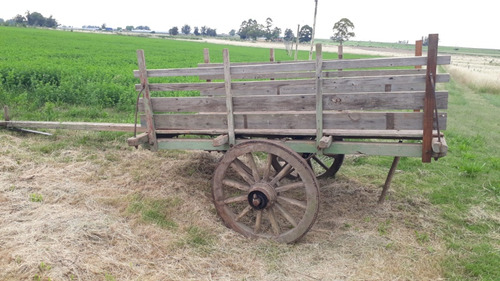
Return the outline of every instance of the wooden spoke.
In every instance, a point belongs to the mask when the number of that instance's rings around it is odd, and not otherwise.
[[[255,182],[258,182],[260,179],[259,172],[258,174],[258,169],[256,164],[252,153],[247,153],[246,155],[251,169],[253,178]]]
[[[244,191],[248,191],[250,188],[250,186],[240,182],[233,180],[229,179],[225,179],[221,182],[224,184],[230,187],[231,187]]]
[[[269,208],[267,212],[268,218],[271,224],[271,225],[274,235],[278,236],[281,232],[281,230],[275,215],[274,208]]]
[[[239,214],[238,215],[235,219],[235,221],[238,221],[246,215],[252,210],[252,207],[249,205]]]
[[[289,222],[295,227],[297,227],[298,224],[297,223],[291,214],[282,206],[278,203],[276,203],[275,206],[285,218],[288,222]]]
[[[272,164],[273,155],[269,153],[267,156],[265,169],[264,171],[263,180],[265,181],[269,181],[270,175]]]
[[[278,200],[282,200],[287,203],[300,208],[305,209],[307,208],[307,203],[302,201],[297,200],[295,199],[282,196],[278,196]]]
[[[231,166],[245,181],[251,185],[255,183],[252,176],[247,172],[247,171],[251,170],[240,160],[236,158],[231,164]]]
[[[235,145],[225,153],[214,174],[212,194],[217,212],[227,226],[248,237],[273,239],[279,242],[291,243],[301,238],[312,226],[318,214],[319,198],[318,185],[314,174],[303,157],[278,141],[252,139]],[[280,169],[276,169],[272,164],[273,158],[280,161]],[[268,155],[264,161],[258,161],[257,155]],[[288,176],[292,171],[298,175],[293,178]],[[252,193],[252,200],[247,200]]]
[[[311,158],[325,170],[327,170],[330,168],[324,164],[317,156],[314,156]]]
[[[291,165],[287,163],[283,168],[269,183],[272,186],[276,185],[281,179],[287,175],[288,175],[292,168],[292,166]]]
[[[224,200],[224,203],[227,204],[235,203],[240,202],[247,201],[247,196],[246,194],[244,195],[233,197],[228,198]]]
[[[262,215],[263,211],[262,210],[258,210],[256,216],[256,218],[254,228],[254,233],[257,234],[260,230],[261,225],[262,221]]]
[[[296,182],[288,184],[275,188],[276,192],[285,192],[291,190],[300,188],[304,188],[304,183],[302,182]]]

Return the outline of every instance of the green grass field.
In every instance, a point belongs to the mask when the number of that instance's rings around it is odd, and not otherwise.
[[[203,48],[209,48],[212,62],[222,62],[222,48],[230,48],[232,61],[268,61],[269,49],[241,47],[171,40],[20,28],[0,27],[0,106],[8,105],[13,120],[42,120],[46,121],[65,120],[116,122],[133,122],[136,94],[134,84],[138,82],[131,72],[137,68],[136,49],[145,49],[148,68],[183,67],[194,66],[203,61]],[[392,185],[394,191],[388,199],[412,202],[413,198],[420,198],[437,209],[436,219],[425,232],[415,232],[418,241],[424,245],[431,245],[428,240],[435,236],[445,244],[441,267],[443,278],[451,280],[500,280],[500,131],[498,114],[500,105],[500,95],[489,93],[476,93],[473,86],[456,81],[452,80],[446,87],[450,93],[446,137],[449,147],[449,155],[433,164],[422,164],[419,159],[403,158]],[[382,185],[392,159],[385,157],[355,157],[347,159],[341,170],[341,177],[355,180],[367,184]],[[84,141],[86,145],[100,146],[104,142],[117,138],[125,139],[122,134],[101,134],[99,139]],[[34,148],[51,152],[78,145],[69,141],[58,142],[49,147]],[[131,213],[141,213],[149,205],[134,199],[135,209],[131,207]],[[290,60],[284,50],[276,50],[276,60]],[[299,58],[306,59],[309,53],[301,51]],[[325,58],[335,58],[336,54],[326,54]],[[346,59],[364,56],[345,55]],[[108,150],[114,147],[104,145]]]

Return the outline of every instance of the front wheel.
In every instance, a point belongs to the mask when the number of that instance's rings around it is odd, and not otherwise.
[[[319,208],[319,192],[316,177],[305,159],[299,154],[278,142],[266,140],[251,140],[232,147],[224,156],[215,171],[213,182],[213,197],[215,206],[219,215],[228,227],[248,237],[273,239],[280,242],[289,243],[295,242],[306,234],[315,222]],[[281,169],[275,169],[272,164],[273,158],[279,158],[282,163]],[[297,175],[292,178],[290,174]]]

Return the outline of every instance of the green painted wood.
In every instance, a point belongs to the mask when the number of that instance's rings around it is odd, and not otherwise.
[[[367,155],[391,156],[410,157],[421,157],[422,153],[422,145],[413,143],[385,142],[344,142],[334,141],[330,147],[323,150],[323,153],[330,154],[344,154]],[[214,148],[212,139],[160,139],[158,142],[159,149],[176,150],[194,150],[217,151],[227,151],[230,147],[228,143]],[[287,146],[293,150],[300,153],[317,153],[316,143],[313,139],[308,141],[278,141],[282,144]],[[249,140],[237,139],[236,145]]]

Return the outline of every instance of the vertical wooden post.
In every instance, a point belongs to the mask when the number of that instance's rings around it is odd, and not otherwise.
[[[274,48],[270,48],[270,62],[275,62],[275,53]],[[270,78],[270,80],[275,80],[275,78]],[[278,91],[279,93],[279,88]]]
[[[296,42],[294,43],[296,44],[295,51],[294,60],[297,61],[298,59],[298,49],[299,37],[300,27],[300,23],[297,28]]]
[[[422,56],[423,54],[423,40],[416,40],[415,43],[415,56]],[[416,68],[414,69],[422,69],[422,65],[418,65],[414,67]],[[420,109],[415,109],[412,111],[416,112],[420,112]]]
[[[338,48],[338,59],[343,59],[343,45],[339,45]]]
[[[427,59],[426,86],[423,115],[424,113],[423,124],[423,132],[422,155],[422,162],[427,163],[431,162],[432,154],[432,142],[434,122],[435,96],[435,86],[437,66],[437,60],[438,44],[439,38],[438,34],[429,34],[429,39]]]
[[[204,52],[203,50],[204,56],[204,63],[210,63],[210,59],[209,50],[208,48],[204,48]]]
[[[313,47],[315,38],[316,25],[317,11],[318,4],[318,0],[315,0],[315,8],[314,15],[313,28],[311,42],[309,56],[309,60],[312,60]]]
[[[415,43],[415,56],[422,56],[423,54],[423,40],[416,40]],[[421,69],[422,67],[420,64],[419,66],[415,66],[415,69]]]
[[[10,121],[9,109],[7,105],[5,105],[4,108],[4,120],[6,121]]]
[[[224,71],[225,88],[226,96],[227,118],[228,131],[229,143],[231,146],[235,144],[234,119],[233,104],[232,96],[231,83],[230,62],[230,58],[228,49],[223,49]]]
[[[210,63],[210,59],[209,50],[208,48],[204,48],[204,52],[203,50],[204,56],[204,63],[208,64]],[[211,79],[207,79],[206,82],[211,82]]]
[[[342,44],[338,46],[338,58],[339,60],[343,59],[343,46]],[[338,69],[338,71],[342,71],[342,69]]]
[[[323,106],[322,85],[322,66],[323,62],[322,53],[322,44],[316,44],[316,142],[317,148],[320,144],[320,141],[323,136]]]
[[[141,84],[143,88],[143,97],[144,109],[146,117],[147,127],[148,141],[151,146],[151,151],[158,151],[158,144],[156,136],[156,132],[155,128],[153,115],[153,111],[150,94],[148,79],[147,71],[146,66],[144,52],[143,50],[137,50],[137,54],[139,69],[139,73]]]

